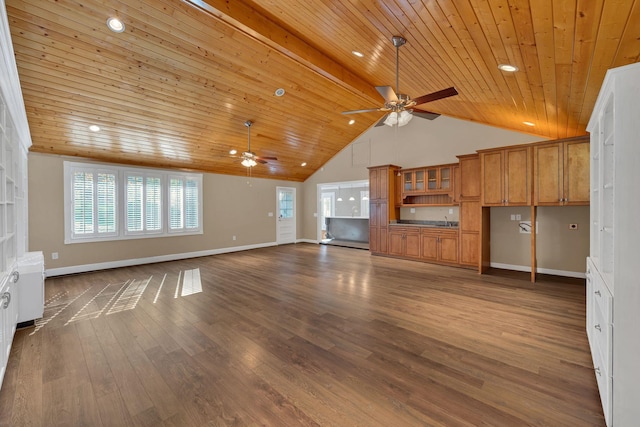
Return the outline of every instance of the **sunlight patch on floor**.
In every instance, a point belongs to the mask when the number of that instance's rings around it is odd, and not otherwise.
[[[181,296],[186,296],[202,292],[202,285],[200,273],[200,268],[188,270],[184,270],[183,280],[183,284],[182,289]]]
[[[152,276],[147,279],[148,280],[140,281],[132,280],[122,293],[120,295],[116,301],[111,307],[107,313],[109,315],[123,311],[135,309],[141,297],[152,278]]]

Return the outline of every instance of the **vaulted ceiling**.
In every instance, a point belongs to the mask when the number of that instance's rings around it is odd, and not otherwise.
[[[244,121],[251,120],[251,149],[259,155],[279,158],[251,168],[252,176],[302,181],[381,118],[381,111],[347,116],[341,111],[382,106],[383,100],[374,86],[395,85],[396,73],[394,34],[408,39],[400,51],[400,92],[416,97],[454,86],[460,95],[425,104],[424,108],[443,115],[552,138],[582,136],[607,69],[640,61],[640,0],[237,0],[5,0],[33,144],[32,150],[129,164],[197,170],[236,175],[247,174],[238,157],[230,157],[229,150],[246,151],[248,136]],[[124,33],[112,33],[106,26],[107,18],[115,16],[125,23]],[[498,64],[513,64],[520,69],[514,73],[500,71]],[[99,132],[89,131],[89,125],[99,125]],[[281,87],[284,96],[274,94]]]

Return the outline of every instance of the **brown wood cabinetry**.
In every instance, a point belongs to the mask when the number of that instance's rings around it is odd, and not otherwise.
[[[453,167],[453,174],[454,178],[453,183],[453,200],[454,204],[458,204],[460,202],[461,190],[460,186],[461,184],[461,176],[460,167],[461,166],[457,165]]]
[[[589,167],[589,137],[580,137],[564,140],[554,141],[553,143],[536,145],[533,149],[534,163],[534,205],[539,206],[589,205],[589,182],[590,178]]]
[[[480,164],[479,155],[477,154],[470,155],[458,156],[459,160],[460,174],[460,185],[456,187],[460,189],[459,199],[479,199],[481,193]]]
[[[459,219],[459,261],[460,265],[479,269],[480,239],[482,208],[480,203],[481,187],[480,172],[481,174],[480,158],[478,154],[458,156],[460,168],[460,182],[458,188],[460,188]]]
[[[402,171],[402,190],[403,194],[413,194],[417,193],[422,194],[426,191],[425,182],[425,169],[414,169],[412,170],[408,170]]]
[[[482,206],[530,206],[532,201],[532,162],[531,147],[527,146],[492,150],[485,150],[480,152],[481,179],[482,184],[481,191],[481,198]]]
[[[450,193],[453,189],[453,180],[454,175],[453,170],[453,165],[444,165],[442,166],[427,168],[425,172],[426,176],[426,189],[427,193],[439,192],[442,193]]]
[[[428,261],[452,264],[458,264],[458,230],[446,229],[422,228],[420,237],[421,241],[421,259]]]
[[[402,205],[421,206],[449,206],[454,204],[455,180],[456,173],[455,172],[456,164],[447,164],[422,168],[408,169],[401,171]]]
[[[406,227],[390,226],[388,235],[389,239],[389,254],[391,255],[414,258],[418,258],[420,255],[420,230],[415,227]]]
[[[399,167],[393,165],[377,166],[369,168],[370,215],[369,216],[369,249],[371,253],[378,254],[388,254],[388,227],[389,221],[399,219],[399,209],[396,205],[395,197],[396,187],[396,175]]]

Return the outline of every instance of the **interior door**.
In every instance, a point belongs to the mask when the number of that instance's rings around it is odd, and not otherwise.
[[[295,210],[296,200],[295,188],[285,187],[277,187],[277,214],[278,214],[276,231],[277,235],[276,240],[276,244],[287,244],[296,242],[296,223]]]

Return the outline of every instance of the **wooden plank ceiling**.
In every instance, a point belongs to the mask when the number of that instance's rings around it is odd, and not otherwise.
[[[400,90],[413,98],[455,85],[460,95],[426,104],[422,108],[452,117],[553,138],[582,136],[607,69],[640,61],[640,0],[315,0],[127,0],[5,0],[33,143],[32,151],[75,156],[113,162],[241,175],[248,173],[237,157],[230,157],[229,150],[247,150],[246,120],[252,120],[250,148],[260,156],[276,156],[278,160],[252,168],[252,176],[302,181],[381,118],[381,112],[344,116],[341,111],[383,106],[374,85],[396,85],[395,49],[390,40],[393,35],[403,35],[408,43],[400,49]],[[113,15],[122,19],[126,27],[122,34],[108,31],[105,20]],[[520,71],[510,74],[496,67],[505,63],[516,65]],[[87,129],[91,123],[102,128],[98,133]],[[278,87],[287,91],[282,97],[274,95]],[[352,55],[353,49],[364,53],[363,58]]]

